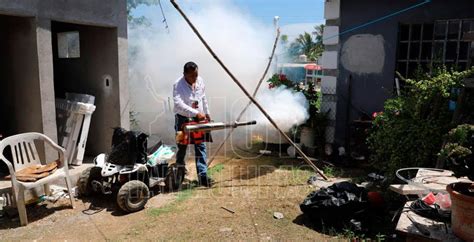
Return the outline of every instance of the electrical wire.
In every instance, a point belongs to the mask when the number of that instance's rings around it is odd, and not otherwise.
[[[170,33],[169,28],[165,14],[161,3],[161,0],[158,0],[158,2],[162,15],[163,18],[162,23],[166,24],[165,25],[165,29],[166,29],[168,34]]]
[[[413,167],[409,167],[411,168],[404,168],[397,170],[395,174],[396,176],[396,177],[410,185],[412,185],[426,190],[427,192],[425,193],[434,192],[440,192],[440,191],[426,186],[421,183],[417,182],[413,182],[413,181],[404,177],[400,174],[400,172],[412,170],[417,170],[421,169],[443,172],[447,170],[432,168]],[[445,190],[440,190],[443,191]]]

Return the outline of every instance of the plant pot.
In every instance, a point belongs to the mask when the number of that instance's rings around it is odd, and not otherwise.
[[[314,131],[312,128],[303,126],[301,130],[300,139],[300,143],[307,147],[314,147]]]
[[[452,203],[451,208],[452,212],[451,219],[452,225],[452,229],[455,235],[460,238],[466,241],[474,241],[474,193],[469,194],[468,189],[470,186],[474,187],[473,183],[452,183],[447,186],[447,190],[450,195]]]

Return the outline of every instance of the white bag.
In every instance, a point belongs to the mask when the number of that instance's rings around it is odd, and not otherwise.
[[[176,152],[176,147],[172,146],[164,145],[162,145],[152,154],[148,156],[148,163],[150,166],[154,166],[158,164],[162,164],[173,158]]]

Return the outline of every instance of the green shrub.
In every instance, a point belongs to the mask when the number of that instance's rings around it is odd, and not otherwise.
[[[474,180],[474,159],[472,150],[474,145],[474,125],[463,124],[456,127],[449,132],[446,138],[447,142],[441,150],[439,154],[440,158],[446,162],[449,169],[453,171],[455,176],[458,177],[467,176],[469,179]]]
[[[462,72],[453,72],[442,68],[434,71],[433,75],[423,74],[414,79],[405,79],[406,86],[401,96],[386,100],[384,107],[384,112],[377,115],[374,121],[373,126],[369,133],[368,144],[372,154],[371,160],[375,168],[384,172],[387,177],[393,178],[396,170],[405,167],[431,167],[436,164],[437,154],[443,142],[443,137],[453,126],[451,122],[452,114],[448,107],[451,90],[462,86],[462,80],[474,73],[474,69]]]

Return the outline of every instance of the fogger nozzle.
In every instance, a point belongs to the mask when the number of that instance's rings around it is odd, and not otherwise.
[[[187,125],[184,127],[184,131],[186,132],[207,131],[220,130],[225,129],[234,128],[242,126],[254,125],[258,122],[254,121],[244,122],[225,123],[221,122],[214,122],[198,124]]]

